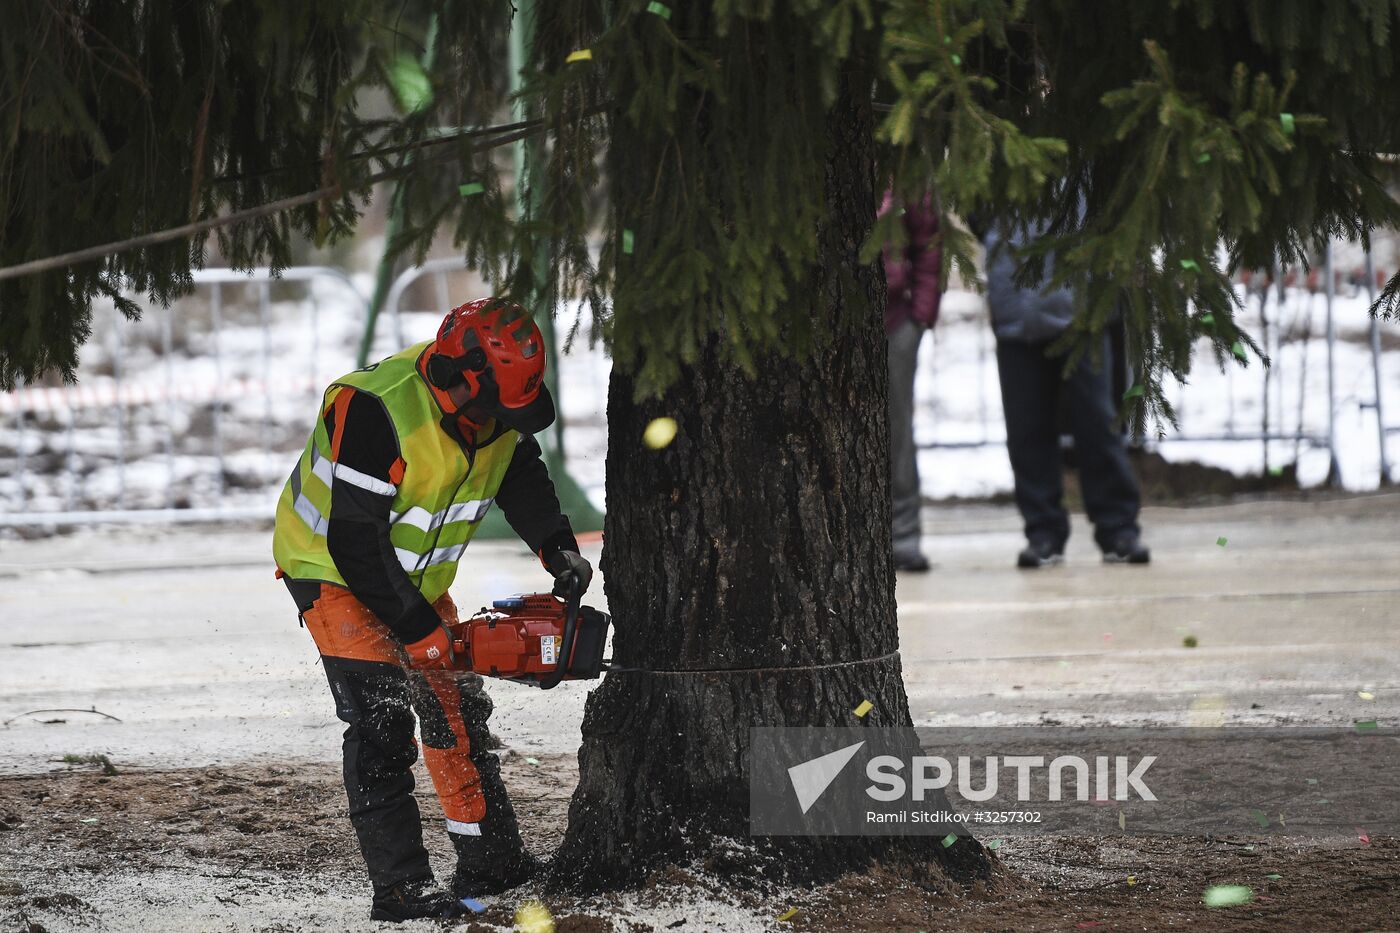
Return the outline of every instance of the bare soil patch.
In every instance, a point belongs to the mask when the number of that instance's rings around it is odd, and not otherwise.
[[[1400,842],[1391,837],[1322,844],[1298,839],[1062,835],[1007,839],[998,850],[1002,868],[994,882],[954,897],[880,870],[854,875],[810,891],[779,889],[697,871],[667,869],[641,890],[589,899],[526,889],[492,900],[486,912],[454,928],[467,930],[510,929],[515,909],[526,896],[539,896],[551,908],[559,931],[768,929],[869,931],[884,930],[1099,930],[1224,929],[1396,930],[1400,912]],[[243,929],[269,933],[322,929],[376,929],[367,920],[368,888],[346,817],[337,767],[293,764],[154,771],[128,770],[116,761],[117,775],[103,775],[98,765],[0,780],[0,929],[30,931],[86,930]],[[572,756],[551,756],[536,763],[508,754],[504,769],[531,849],[547,855],[559,841],[577,771]],[[449,872],[451,864],[435,801],[422,780],[420,798],[436,865]],[[1243,906],[1209,910],[1201,902],[1207,886],[1247,885],[1254,897]]]

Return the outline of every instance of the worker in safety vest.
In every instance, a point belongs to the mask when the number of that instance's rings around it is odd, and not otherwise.
[[[556,580],[556,592],[576,581],[585,590],[592,574],[560,505],[534,435],[554,421],[554,403],[542,380],[546,356],[540,330],[519,306],[485,298],[460,306],[447,315],[436,337],[334,381],[325,393],[315,429],[278,502],[274,547],[278,568],[321,655],[344,732],[344,775],[351,818],[375,893],[371,918],[389,920],[461,915],[461,898],[495,893],[523,882],[538,871],[538,863],[525,849],[488,738],[487,719],[493,707],[478,675],[452,671],[452,647],[443,620],[456,620],[456,609],[448,592],[465,549],[493,501]],[[420,726],[423,754],[459,858],[451,893],[437,886],[431,871],[414,794],[414,713]]]

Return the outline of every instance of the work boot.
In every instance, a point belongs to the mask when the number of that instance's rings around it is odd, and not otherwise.
[[[912,544],[895,544],[893,551],[894,566],[897,571],[926,572],[931,569],[931,564],[921,550],[916,539]]]
[[[498,894],[527,882],[539,875],[543,868],[543,863],[527,851],[517,835],[512,839],[489,839],[486,835],[476,836],[452,833],[451,837],[458,855],[457,866],[452,885],[453,895],[458,898],[476,898]]]
[[[1138,533],[1133,531],[1125,531],[1115,537],[1111,546],[1103,550],[1103,561],[1107,563],[1146,564],[1150,563],[1150,550],[1142,544]]]
[[[1018,568],[1027,569],[1033,569],[1062,563],[1064,559],[1063,552],[1065,546],[1050,539],[1041,538],[1029,540],[1026,547],[1018,554],[1017,561]]]
[[[468,910],[457,897],[439,887],[432,877],[411,879],[377,892],[374,897],[370,919],[395,922],[424,918],[453,918],[463,916]]]
[[[521,838],[514,810],[500,775],[499,764],[494,755],[488,754],[475,759],[487,810],[477,826],[479,834],[449,833],[457,853],[458,859],[452,887],[456,897],[478,897],[499,893],[524,883],[540,873],[542,864],[526,850]]]

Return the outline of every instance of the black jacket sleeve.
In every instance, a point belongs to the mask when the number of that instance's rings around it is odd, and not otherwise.
[[[331,508],[327,532],[328,552],[352,593],[405,645],[429,635],[441,620],[400,564],[390,540],[390,513],[396,487],[392,479],[399,456],[398,441],[386,411],[375,397],[346,388],[340,391],[353,393],[347,406],[333,405],[326,416],[328,433],[340,442],[333,456],[336,465],[331,486]],[[344,425],[334,423],[338,412],[343,412]]]
[[[560,550],[578,551],[579,547],[568,518],[563,514],[539,444],[533,436],[522,434],[496,497],[496,501],[513,530],[548,568],[552,556]]]

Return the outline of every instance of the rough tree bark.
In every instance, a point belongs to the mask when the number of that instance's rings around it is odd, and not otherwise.
[[[882,271],[859,263],[858,252],[877,212],[869,83],[856,78],[827,117],[834,153],[827,170],[829,215],[819,234],[821,258],[807,293],[791,295],[833,334],[827,346],[806,360],[763,359],[755,379],[720,361],[712,349],[663,398],[638,404],[628,374],[614,371],[610,388],[604,569],[617,664],[648,670],[612,673],[587,699],[579,780],[553,880],[602,886],[630,883],[667,862],[706,859],[712,868],[736,858],[775,876],[816,879],[882,859],[912,860],[959,879],[986,873],[988,856],[970,839],[946,849],[926,839],[748,837],[747,730],[756,725],[908,725],[910,721],[899,662],[889,525],[887,390]],[[680,422],[676,441],[659,452],[638,444],[646,424],[664,414]],[[803,667],[885,656],[886,660],[813,670]],[[851,710],[864,698],[875,707],[862,721]]]

